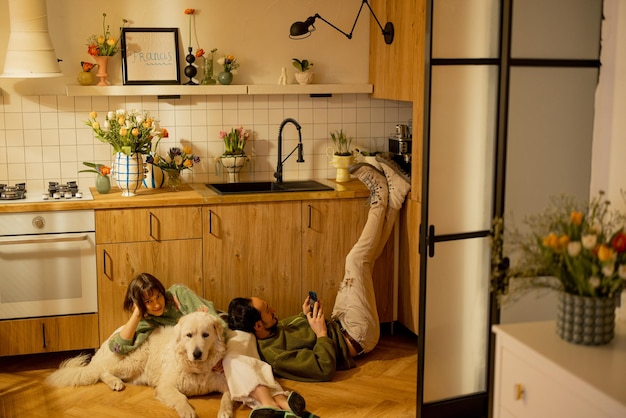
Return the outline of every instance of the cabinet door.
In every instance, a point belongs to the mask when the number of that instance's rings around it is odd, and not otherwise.
[[[366,198],[352,199],[318,200],[304,201],[302,205],[304,223],[303,228],[302,260],[303,266],[302,270],[304,291],[313,290],[317,292],[319,298],[324,302],[326,317],[330,316],[337,292],[343,279],[345,267],[345,258],[360,236],[366,221],[369,208]],[[373,277],[377,300],[377,306],[381,323],[393,321],[393,249],[392,238],[374,265]],[[305,297],[304,292],[300,298]]]
[[[407,101],[415,101],[414,106],[418,106],[423,86],[425,15],[425,0],[414,1],[379,1],[371,2],[371,6],[381,23],[393,22],[395,32],[393,41],[390,45],[386,44],[377,23],[371,18],[370,23],[370,53],[369,66],[370,82],[376,86],[371,97]]]
[[[97,245],[98,297],[98,306],[100,321],[100,339],[102,343],[112,332],[126,322],[129,314],[123,311],[123,302],[128,284],[137,274],[144,272],[152,274],[160,280],[166,288],[176,283],[184,284],[199,295],[203,295],[202,276],[202,240],[198,239],[155,242],[125,243],[115,244]]]
[[[6,356],[74,350],[90,348],[95,348],[99,347],[98,334],[98,318],[97,314],[39,318],[16,320],[0,321],[0,356]]]
[[[179,239],[202,238],[201,210],[200,206],[187,206],[185,207],[159,208],[123,209],[97,210],[95,215],[96,223],[96,244],[123,242],[150,241],[159,241]]]
[[[242,297],[256,296],[264,299],[275,308],[279,318],[300,312],[302,302],[300,249],[301,245],[301,202],[272,202],[260,204],[247,204],[217,205],[204,209],[204,222],[205,298],[214,301],[216,308],[226,310],[230,301],[235,297]]]

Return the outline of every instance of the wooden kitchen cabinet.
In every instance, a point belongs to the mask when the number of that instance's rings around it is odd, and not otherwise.
[[[370,83],[374,85],[374,91],[371,97],[394,100],[411,101],[416,105],[419,100],[423,100],[422,96],[424,79],[425,12],[426,1],[422,0],[405,1],[401,0],[390,0],[383,2],[372,2],[372,8],[383,26],[389,21],[394,24],[394,39],[391,45],[386,44],[379,28],[375,21],[371,18],[370,27],[370,56],[369,65]]]
[[[304,287],[301,300],[308,290],[315,290],[325,306],[326,318],[330,316],[337,292],[344,276],[345,258],[354,244],[358,240],[366,221],[369,207],[367,198],[357,199],[323,200],[302,201],[303,236],[302,247],[302,282]],[[393,296],[393,235],[375,264],[373,275],[380,323],[394,321]]]
[[[98,337],[98,314],[93,314],[78,315],[12,320],[0,321],[0,356],[7,356],[42,353],[96,348],[100,345]]]
[[[203,295],[202,261],[202,210],[200,206],[185,206],[181,207],[102,210],[96,210],[96,238],[98,289],[99,332],[101,343],[116,329],[127,321],[129,314],[123,311],[123,302],[128,284],[137,274],[144,272],[152,274],[162,282],[166,288],[176,283],[184,284],[198,294]]]
[[[231,299],[238,296],[258,296],[268,301],[276,310],[279,319],[301,311],[303,301],[308,290],[315,290],[326,306],[326,317],[330,316],[336,293],[344,275],[345,257],[360,235],[367,216],[368,207],[365,198],[352,199],[341,199],[222,205],[211,206],[204,209],[204,221],[205,297],[215,302],[216,307],[226,310]],[[374,275],[381,322],[393,321],[393,244],[385,249],[376,265]]]
[[[300,244],[302,231],[300,201],[216,205],[204,208],[204,257],[205,261],[204,278],[205,298],[214,302],[216,308],[227,311],[229,301],[235,297],[259,296],[276,308],[279,318],[301,311],[302,298]]]

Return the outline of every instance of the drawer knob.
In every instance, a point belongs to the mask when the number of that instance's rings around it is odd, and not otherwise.
[[[517,400],[522,400],[524,397],[525,390],[523,385],[518,383],[514,385],[514,399]]]

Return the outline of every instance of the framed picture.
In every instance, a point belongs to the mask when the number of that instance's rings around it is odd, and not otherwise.
[[[126,28],[122,29],[121,44],[123,85],[139,85],[180,84],[179,52],[178,43],[178,28]]]

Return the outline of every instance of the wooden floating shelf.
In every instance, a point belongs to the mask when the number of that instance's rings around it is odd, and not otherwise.
[[[71,85],[66,87],[66,95],[71,96],[164,96],[215,95],[281,95],[299,94],[322,95],[357,93],[373,93],[373,84],[314,84],[302,85],[292,84],[290,85],[214,85],[210,86],[202,85],[140,85],[112,86],[85,86]]]

